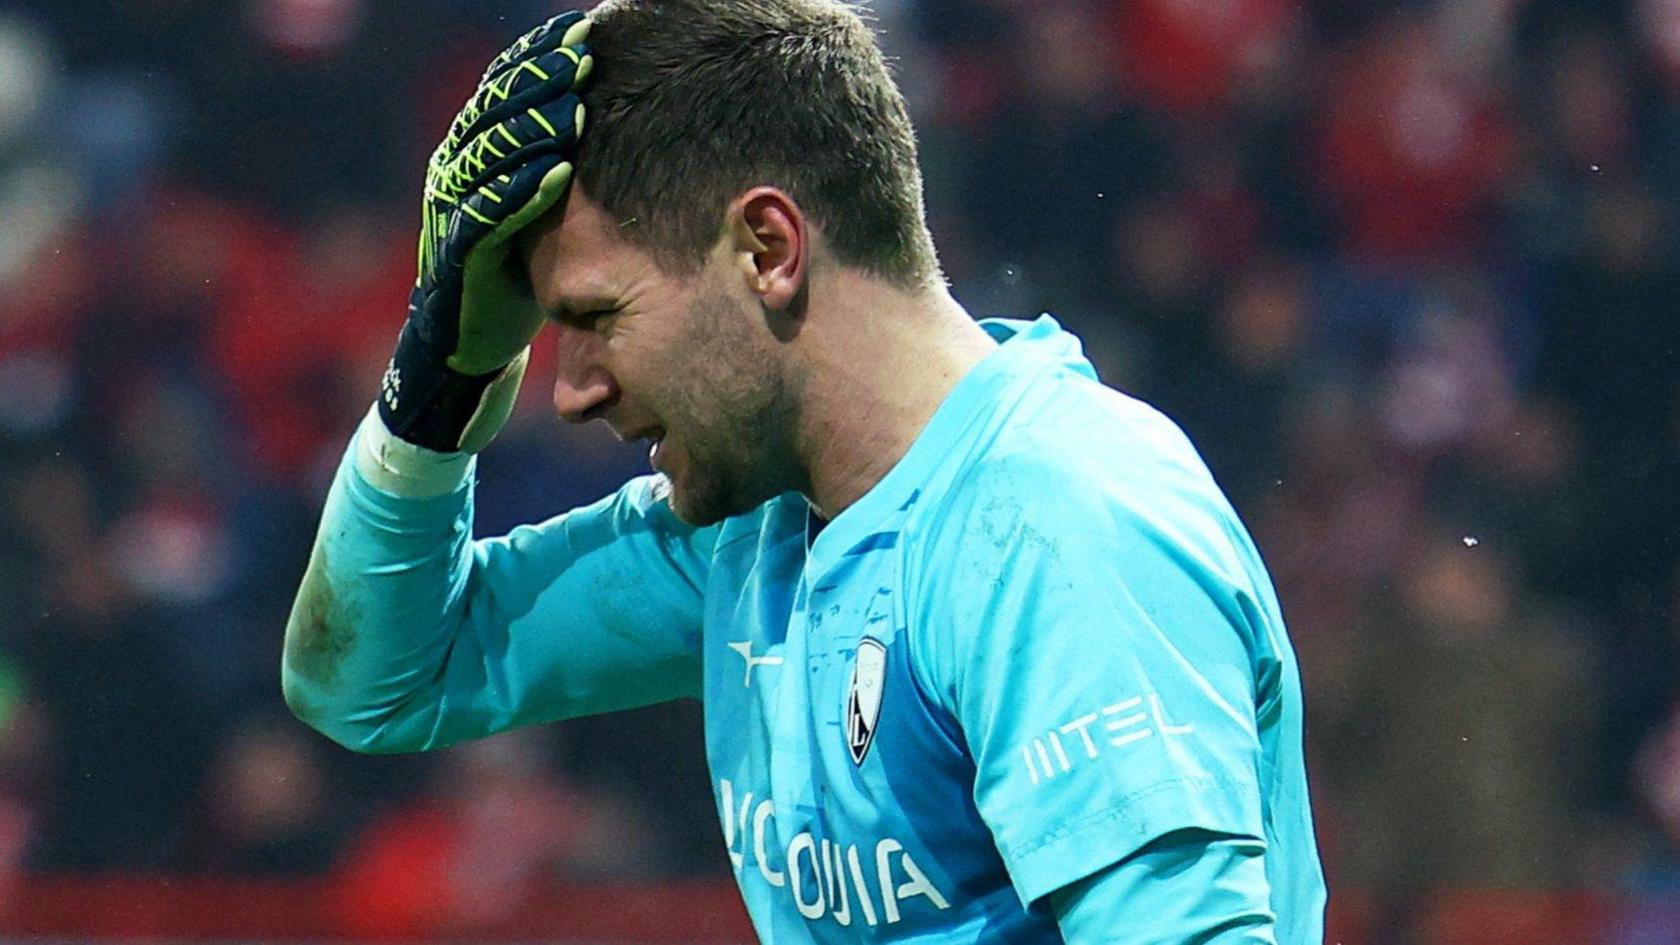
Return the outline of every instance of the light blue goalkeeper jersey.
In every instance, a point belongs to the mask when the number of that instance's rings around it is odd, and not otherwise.
[[[1077,339],[1048,317],[980,323],[1002,344],[961,380],[899,463],[870,491],[819,531],[803,498],[790,494],[715,526],[695,530],[672,517],[654,477],[637,478],[603,501],[494,540],[470,541],[471,488],[438,499],[400,499],[369,486],[350,453],[330,494],[316,555],[290,629],[301,642],[286,668],[288,695],[301,714],[344,745],[376,752],[430,748],[512,727],[688,696],[701,697],[716,804],[736,879],[763,942],[1061,942],[1044,896],[1126,858],[1157,838],[1189,828],[1264,842],[1264,889],[1243,890],[1271,903],[1277,943],[1320,945],[1325,892],[1313,837],[1301,745],[1302,709],[1298,671],[1271,584],[1248,535],[1185,436],[1156,410],[1100,384]],[[1125,916],[1137,941],[1170,941],[1149,913]]]

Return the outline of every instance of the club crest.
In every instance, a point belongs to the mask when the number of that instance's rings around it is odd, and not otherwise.
[[[872,744],[878,722],[885,678],[886,658],[885,647],[876,639],[865,637],[859,642],[847,695],[846,712],[846,731],[849,753],[855,764],[860,765]]]

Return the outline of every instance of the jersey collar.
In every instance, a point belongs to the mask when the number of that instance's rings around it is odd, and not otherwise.
[[[1060,363],[1096,376],[1082,355],[1079,339],[1064,330],[1050,314],[1043,314],[1035,320],[992,318],[977,323],[1001,344],[968,371],[941,403],[903,457],[872,488],[819,531],[815,512],[807,508],[807,579],[815,582],[845,557],[896,544],[899,528],[928,487],[938,480],[942,468],[965,460],[963,446],[990,439],[982,429],[1002,420],[998,408],[1019,381]]]

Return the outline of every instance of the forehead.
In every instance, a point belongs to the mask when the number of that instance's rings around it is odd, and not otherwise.
[[[625,282],[655,270],[651,255],[622,236],[622,224],[574,183],[560,212],[548,214],[520,236],[520,252],[527,262],[535,296],[545,306],[556,307],[570,299],[603,295],[618,291]]]

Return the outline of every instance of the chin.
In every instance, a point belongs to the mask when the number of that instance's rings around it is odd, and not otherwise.
[[[762,503],[736,490],[723,489],[716,481],[697,483],[690,481],[680,481],[666,477],[665,497],[673,513],[681,522],[696,527],[704,527],[716,524],[729,518],[749,512]]]
[[[681,484],[666,475],[663,485],[664,497],[673,514],[682,522],[693,527],[704,527],[718,523],[729,517],[730,513],[722,510],[720,503],[708,500],[715,498],[707,495],[697,495],[691,485]]]

